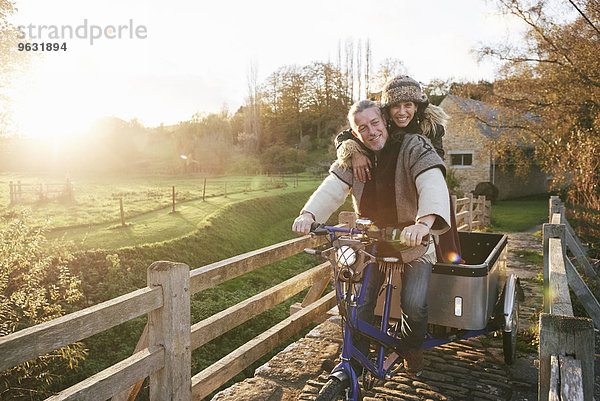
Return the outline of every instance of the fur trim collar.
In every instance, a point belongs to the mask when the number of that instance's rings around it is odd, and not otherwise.
[[[351,167],[352,161],[352,154],[356,152],[360,152],[367,156],[366,152],[355,140],[349,139],[343,141],[340,145],[337,150],[337,161],[341,168],[345,170]]]

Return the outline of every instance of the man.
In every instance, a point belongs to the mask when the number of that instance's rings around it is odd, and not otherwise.
[[[376,103],[369,100],[362,100],[353,105],[348,114],[348,119],[355,134],[368,150],[373,159],[372,179],[364,183],[355,179],[351,168],[344,168],[338,160],[331,167],[330,174],[308,200],[292,227],[297,234],[308,234],[312,222],[325,222],[333,212],[341,206],[348,194],[352,192],[356,213],[372,220],[380,227],[391,226],[403,226],[400,239],[410,246],[418,246],[427,234],[440,234],[449,229],[450,208],[444,176],[445,166],[428,139],[416,134],[402,134],[389,138],[385,119]],[[402,333],[405,355],[404,367],[407,372],[419,376],[423,368],[423,345],[428,316],[426,300],[428,287],[435,256],[434,247],[431,243],[424,256],[405,265],[402,275],[401,299],[403,312]],[[363,305],[359,309],[359,318],[368,322],[373,314],[377,295],[383,279],[382,274],[376,274],[369,284]],[[359,348],[365,349],[364,342]]]

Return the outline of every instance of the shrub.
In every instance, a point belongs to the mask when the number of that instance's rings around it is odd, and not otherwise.
[[[458,197],[462,197],[463,193],[459,191],[460,186],[462,180],[458,177],[453,169],[447,169],[446,174],[446,181],[449,191],[451,195],[455,195]]]
[[[24,212],[4,223],[0,231],[0,335],[4,336],[27,327],[51,320],[67,313],[82,296],[79,279],[71,274],[66,264],[74,258],[68,244],[47,241],[44,234],[44,228],[34,228],[27,223],[28,212]],[[48,392],[47,387],[66,370],[76,368],[79,361],[84,358],[86,353],[81,344],[76,343],[12,368],[0,373],[0,399],[36,398]]]
[[[263,167],[267,172],[272,173],[280,172],[285,173],[295,173],[303,171],[305,167],[304,163],[306,162],[307,155],[305,151],[301,151],[296,149],[279,145],[272,145],[264,150],[260,156],[260,160]]]
[[[258,174],[261,172],[261,168],[260,161],[255,156],[251,155],[240,154],[232,159],[229,164],[227,171],[230,174],[236,174],[245,175]]]

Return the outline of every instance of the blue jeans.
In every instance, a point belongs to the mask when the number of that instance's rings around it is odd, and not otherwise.
[[[428,320],[427,292],[432,272],[432,263],[426,256],[412,262],[405,264],[402,276],[401,300],[402,312],[401,335],[404,351],[418,351],[423,346]],[[378,295],[385,278],[385,273],[381,272],[374,266],[371,271],[363,304],[358,307],[357,314],[358,318],[368,323],[372,323]],[[369,348],[369,341],[361,337],[354,340],[354,345],[366,356]]]

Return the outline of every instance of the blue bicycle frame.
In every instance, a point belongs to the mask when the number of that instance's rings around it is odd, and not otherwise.
[[[330,377],[334,377],[342,381],[348,378],[350,391],[346,398],[351,401],[357,401],[359,392],[358,377],[350,362],[351,358],[356,358],[376,379],[385,379],[393,369],[398,361],[402,361],[404,353],[397,331],[389,333],[389,321],[391,306],[393,284],[392,283],[393,269],[386,270],[385,285],[385,296],[380,329],[358,318],[357,313],[358,307],[363,304],[372,268],[377,268],[374,263],[370,263],[364,268],[361,288],[357,298],[354,293],[353,286],[351,283],[345,295],[339,279],[335,281],[338,306],[346,306],[345,320],[343,319],[343,329],[344,337],[341,361],[332,371]],[[375,363],[371,362],[360,350],[354,347],[354,336],[357,331],[371,341],[377,344],[377,357]],[[458,340],[480,335],[492,330],[483,329],[470,331],[456,339],[439,339],[427,334],[423,348],[427,349]],[[367,232],[362,230],[327,226],[322,226],[321,229],[327,230],[332,244],[337,238],[334,233],[363,234]],[[391,353],[386,357],[386,349],[392,349]],[[374,244],[370,254],[374,254],[375,248]],[[335,264],[333,269],[340,269]]]

